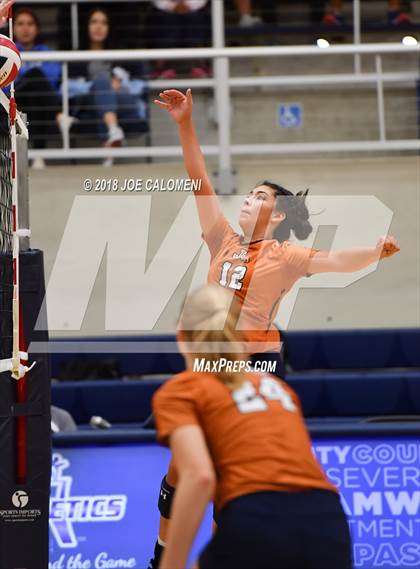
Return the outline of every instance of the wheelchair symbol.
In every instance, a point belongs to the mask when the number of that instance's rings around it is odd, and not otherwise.
[[[302,108],[300,104],[280,104],[278,112],[278,123],[280,127],[285,128],[296,128],[302,126]]]

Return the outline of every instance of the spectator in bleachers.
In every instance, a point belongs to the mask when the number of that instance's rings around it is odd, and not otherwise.
[[[145,82],[140,79],[143,75],[142,66],[138,64],[123,63],[119,62],[115,64],[106,61],[106,53],[104,59],[75,64],[70,67],[70,76],[74,79],[70,81],[71,113],[76,120],[93,123],[95,132],[107,147],[121,146],[125,138],[125,133],[142,133],[148,130],[142,105],[137,96],[145,86]],[[88,16],[85,39],[82,43],[82,49],[97,51],[110,49],[114,47],[111,19],[107,11],[101,8],[95,8]],[[105,160],[104,165],[111,165],[113,161]]]
[[[207,7],[208,0],[152,0],[152,9],[148,19],[149,41],[150,47],[159,49],[203,47],[208,44],[210,26],[209,15]],[[173,65],[163,60],[159,60],[155,64],[153,75],[155,78],[172,79],[178,74]],[[210,76],[210,69],[207,62],[201,60],[193,63],[190,75],[194,78],[202,78]]]
[[[323,18],[322,23],[329,25],[343,25],[344,23],[343,14],[342,16],[343,0],[329,0],[325,6],[325,13]]]
[[[61,76],[61,65],[57,62],[24,62],[15,82],[15,93],[17,105],[21,111],[27,113],[30,133],[30,140],[34,148],[39,149],[45,148],[47,139],[58,133],[56,121],[60,124],[63,120],[63,116],[61,112],[61,100],[59,94],[59,88]],[[20,52],[31,51],[45,52],[51,49],[40,40],[40,23],[35,13],[30,8],[19,8],[14,15],[14,39]],[[39,169],[46,165],[43,160],[39,158],[33,162],[32,167]]]
[[[406,24],[411,22],[410,16],[402,6],[401,0],[388,0],[388,10],[387,19],[389,24],[396,25]],[[322,22],[329,25],[342,25],[344,22],[342,13],[343,11],[343,0],[330,0],[326,6],[325,14]]]
[[[387,16],[389,24],[398,25],[412,22],[411,19],[407,12],[402,6],[401,0],[388,0],[388,12]]]
[[[239,16],[239,21],[238,25],[241,27],[250,27],[263,24],[261,18],[252,14],[252,0],[235,0],[235,6]]]
[[[138,40],[139,18],[140,13],[146,4],[142,2],[127,2],[120,0],[119,1],[106,3],[106,11],[110,16],[110,20],[114,29],[118,30],[118,48],[138,48],[139,44]],[[56,4],[58,31],[58,36],[59,48],[65,50],[73,49],[72,34],[72,29],[69,23],[71,20],[71,1],[63,3]],[[88,2],[78,2],[78,10],[79,22],[83,23],[86,22],[93,8],[97,4]]]

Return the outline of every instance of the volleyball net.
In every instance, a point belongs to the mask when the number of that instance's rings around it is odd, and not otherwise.
[[[0,116],[0,457],[0,568],[5,569],[25,568],[34,569],[48,566],[48,531],[51,460],[50,411],[50,382],[49,363],[46,355],[28,354],[28,346],[37,334],[36,327],[43,304],[45,292],[43,260],[42,252],[29,249],[29,197],[27,148],[28,142],[26,122],[3,92],[0,92],[1,111]],[[42,340],[47,339],[47,332],[42,332]]]
[[[12,207],[12,185],[10,151],[10,136],[8,127],[3,114],[3,119],[0,123],[0,361],[4,361],[11,357],[12,351],[12,326],[13,270],[12,253],[13,243],[12,222],[13,218]]]

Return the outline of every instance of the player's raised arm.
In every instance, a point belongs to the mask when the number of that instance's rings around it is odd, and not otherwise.
[[[193,103],[191,89],[188,89],[186,95],[177,90],[165,90],[159,94],[161,100],[154,100],[155,104],[168,111],[172,118],[178,125],[179,136],[183,151],[184,162],[189,176],[192,180],[201,180],[201,185],[200,190],[194,191],[201,225],[204,234],[208,232],[222,213],[219,202],[209,178],[203,154],[201,150],[193,122],[192,113]]]
[[[376,247],[366,247],[352,248],[328,252],[319,251],[312,256],[308,269],[309,273],[314,274],[324,272],[355,272],[364,268],[380,259],[391,256],[400,251],[399,244],[393,236],[388,235],[379,239]]]

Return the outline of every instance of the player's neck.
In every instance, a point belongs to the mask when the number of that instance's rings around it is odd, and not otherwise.
[[[245,245],[246,246],[255,244],[264,241],[264,237],[259,238],[261,239],[256,239],[248,240],[247,238],[243,237],[241,239],[241,245]]]
[[[272,239],[273,237],[272,232],[268,230],[265,234],[257,233],[252,234],[251,236],[246,234],[242,235],[241,238],[241,245],[251,245],[268,239]]]

